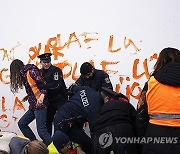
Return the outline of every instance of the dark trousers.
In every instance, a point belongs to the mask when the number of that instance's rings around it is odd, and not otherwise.
[[[144,144],[143,149],[143,150],[142,154],[180,154],[180,127],[174,127],[162,126],[151,124],[149,124],[147,128],[145,136],[148,137],[152,137],[154,140],[151,142],[147,144]],[[155,137],[156,139],[157,137],[158,141],[161,136],[162,142],[157,142],[157,139],[155,142]],[[170,140],[172,141],[170,144]],[[165,142],[166,141],[168,142]]]
[[[55,115],[58,109],[60,109],[65,102],[61,101],[60,103],[60,101],[54,102],[50,101],[49,104],[47,111],[47,115],[46,124],[47,129],[50,135],[52,135],[53,122],[54,118]]]
[[[110,154],[110,150],[114,152],[114,154],[135,154],[137,153],[136,144],[125,143],[117,142],[117,137],[134,137],[134,131],[131,125],[127,123],[120,123],[122,124],[118,124],[106,127],[96,131],[93,136],[93,150],[94,154]]]

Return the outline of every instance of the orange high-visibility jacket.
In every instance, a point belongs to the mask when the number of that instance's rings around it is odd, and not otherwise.
[[[180,86],[176,87],[163,84],[159,83],[153,76],[149,79],[148,84],[148,90],[146,93],[146,99],[148,107],[148,114],[151,115],[156,115],[160,114],[161,115],[165,115],[167,118],[168,116],[166,115],[169,115],[173,117],[174,115],[178,115],[179,118],[180,114]],[[150,117],[150,123],[159,125],[166,126],[180,127],[180,118],[160,119],[153,118],[152,120]]]
[[[41,93],[37,86],[35,81],[31,78],[29,71],[27,71],[27,80],[37,100],[40,96],[41,94]]]

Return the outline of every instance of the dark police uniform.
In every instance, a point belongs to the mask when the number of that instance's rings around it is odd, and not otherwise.
[[[52,124],[54,117],[55,114],[58,109],[65,103],[67,99],[66,86],[63,78],[63,74],[60,68],[59,68],[55,66],[51,65],[48,69],[44,69],[44,68],[41,69],[42,75],[45,80],[47,84],[44,86],[45,85],[40,85],[40,88],[47,90],[47,95],[49,102],[49,104],[47,112],[47,128],[49,133],[52,134]],[[51,54],[48,53],[37,56],[41,59],[39,60],[45,60],[45,61],[50,59]]]
[[[90,152],[92,149],[91,140],[84,131],[80,123],[79,123],[75,120],[73,120],[77,117],[87,117],[87,121],[89,122],[90,129],[91,129],[93,125],[95,120],[100,112],[103,105],[103,101],[100,93],[89,87],[85,86],[73,86],[71,91],[75,92],[74,96],[71,97],[67,102],[67,103],[62,106],[57,112],[54,119],[55,129],[56,130],[61,130],[63,131],[70,137],[71,141],[75,142],[81,145],[82,145],[82,149],[87,153],[92,153]],[[67,131],[62,129],[62,121],[65,119],[72,119],[72,124],[72,128],[71,129]]]
[[[113,89],[113,87],[108,74],[101,70],[94,69],[93,77],[91,78],[86,78],[85,75],[81,75],[77,81],[76,82],[77,85],[82,86],[88,86],[96,90],[97,91],[98,91],[102,88],[100,87],[105,87],[111,89]]]

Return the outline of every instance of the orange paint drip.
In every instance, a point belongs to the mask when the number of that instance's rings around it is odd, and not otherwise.
[[[131,44],[135,49],[137,54],[138,50],[139,52],[140,50],[131,39],[127,39],[125,36],[124,41],[124,46],[126,50]]]
[[[111,73],[115,74],[119,71],[111,70],[107,70],[106,67],[108,65],[114,65],[119,63],[119,61],[114,62],[110,61],[107,61],[105,60],[101,62],[100,65],[102,65],[102,70],[108,73],[108,74]]]
[[[113,44],[114,36],[112,34],[109,39],[109,42],[108,51],[112,53],[117,52],[121,50],[121,48],[115,49],[111,49],[113,48]]]
[[[8,71],[8,69],[4,68],[0,71],[0,81],[4,84],[10,84],[10,82],[3,79],[3,73]],[[6,74],[5,79],[9,78],[9,75],[7,75]]]
[[[4,113],[7,109],[5,107],[5,98],[6,97],[2,96],[2,110]]]
[[[91,33],[90,33],[85,32],[80,35],[81,36],[85,37],[84,42],[87,43],[87,47],[88,45],[87,49],[90,49],[91,48],[90,43],[92,41],[98,41],[98,38],[92,37],[90,39],[89,35],[97,34],[95,35],[99,34],[97,32]]]
[[[15,110],[22,110],[26,111],[25,107],[24,106],[18,98],[19,97],[16,97],[14,103],[13,112],[14,114]]]
[[[52,49],[54,57],[55,60],[57,60],[59,56],[62,57],[65,55],[61,52],[59,52],[59,51],[64,49],[66,45],[66,42],[65,44],[61,46],[60,34],[57,34],[57,37],[50,38],[47,42],[47,44],[45,46],[45,53],[50,53]]]
[[[0,120],[2,120],[2,122],[0,123],[0,128],[8,128],[10,126],[10,122],[7,121],[7,115],[6,114],[3,114],[0,116]],[[4,123],[2,124],[2,123]],[[4,125],[3,124],[4,124]],[[3,126],[2,126],[3,125]]]
[[[70,44],[73,43],[78,43],[79,47],[81,47],[81,44],[75,33],[75,32],[71,34],[70,34],[67,44],[67,48],[69,49]],[[75,38],[74,39],[74,40],[71,39]]]

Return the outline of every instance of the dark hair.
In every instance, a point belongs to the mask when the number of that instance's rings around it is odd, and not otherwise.
[[[18,59],[15,59],[15,61],[14,59],[10,65],[10,90],[14,93],[18,92],[18,90],[23,88],[23,84],[22,77],[20,71],[23,67],[24,65],[22,61]]]
[[[167,47],[169,48],[164,48],[160,53],[157,61],[154,66],[154,69],[153,74],[154,74],[160,70],[163,66],[170,62],[173,62],[180,63],[180,51],[178,49]]]
[[[81,65],[80,69],[80,73],[83,75],[86,75],[92,71],[93,67],[89,62],[85,62]]]

